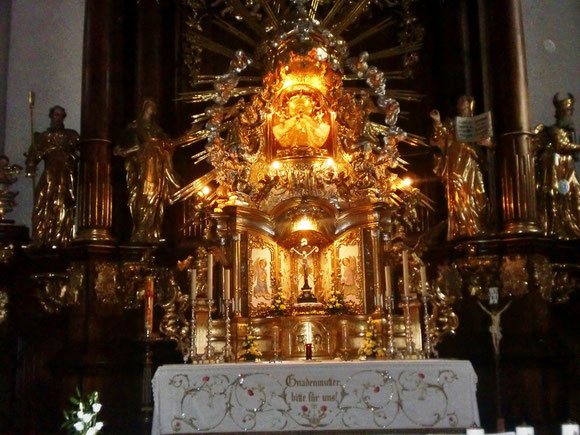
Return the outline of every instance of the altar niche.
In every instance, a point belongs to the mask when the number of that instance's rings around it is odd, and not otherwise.
[[[248,296],[250,317],[270,316],[271,306],[278,294],[282,294],[288,302],[287,314],[326,314],[325,308],[330,297],[330,290],[338,290],[343,293],[345,305],[344,314],[365,314],[365,306],[363,266],[360,230],[353,230],[327,246],[321,247],[311,245],[306,237],[302,238],[298,247],[287,248],[266,236],[255,233],[248,234],[247,276],[246,287]]]

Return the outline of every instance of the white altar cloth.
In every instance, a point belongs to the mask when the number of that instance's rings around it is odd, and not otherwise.
[[[328,362],[249,363],[200,365],[171,365],[159,367],[153,379],[154,408],[152,434],[206,432],[277,431],[371,429],[399,430],[404,429],[458,429],[480,424],[476,398],[476,386],[477,378],[470,362],[454,360],[387,361]]]

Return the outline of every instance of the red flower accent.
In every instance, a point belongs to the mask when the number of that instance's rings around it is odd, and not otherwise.
[[[418,375],[419,379],[424,379],[425,377],[426,376],[422,373],[419,373]]]
[[[306,412],[308,411],[308,407],[305,405],[304,404],[301,408],[302,412]]]
[[[209,376],[204,376],[203,379],[204,382],[208,382],[210,378]]]
[[[378,393],[380,391],[380,387],[378,386],[377,385],[374,389],[374,393]]]
[[[322,407],[320,408],[323,413],[325,413],[327,409],[327,406],[323,405],[324,406],[320,406]]]
[[[248,389],[248,394],[249,396],[253,396],[254,394],[253,390],[252,389]]]

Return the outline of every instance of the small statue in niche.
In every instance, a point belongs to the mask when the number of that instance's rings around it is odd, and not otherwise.
[[[114,153],[125,158],[126,180],[129,197],[128,204],[132,216],[133,226],[131,241],[135,243],[155,243],[161,241],[161,231],[165,205],[169,203],[171,196],[179,187],[173,168],[172,157],[175,145],[168,137],[156,121],[157,107],[156,103],[150,99],[146,99],[143,103],[137,118],[126,127],[126,140],[124,145],[115,147]]]
[[[460,237],[470,237],[485,233],[489,210],[488,199],[486,195],[483,176],[480,165],[479,149],[472,143],[461,142],[457,139],[455,120],[449,119],[443,124],[438,110],[432,110],[429,115],[433,121],[433,133],[430,140],[431,144],[438,147],[442,154],[435,157],[436,161],[434,172],[441,177],[445,185],[448,205],[448,241]],[[457,100],[458,117],[473,117],[474,98],[464,95]],[[477,143],[478,145],[491,146],[491,138]]]
[[[580,144],[574,143],[575,137],[575,131],[572,116],[574,112],[574,97],[568,93],[563,99],[557,93],[553,99],[555,110],[556,124],[548,127],[541,125],[535,128],[536,162],[536,175],[539,195],[538,202],[545,234],[564,239],[580,237],[580,184],[575,170],[574,156],[580,149]]]
[[[50,126],[44,133],[35,133],[33,142],[26,154],[26,176],[34,179],[38,162],[44,160],[44,171],[34,187],[34,205],[32,219],[32,247],[60,247],[68,245],[72,239],[73,233],[75,202],[75,184],[79,135],[75,130],[64,128],[64,120],[67,115],[64,108],[57,105],[49,109]]]

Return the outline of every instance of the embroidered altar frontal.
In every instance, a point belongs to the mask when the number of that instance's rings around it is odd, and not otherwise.
[[[476,398],[476,375],[469,361],[442,360],[380,361],[258,363],[207,365],[171,365],[160,367],[153,378],[154,406],[152,434],[201,432],[274,431],[374,429],[396,430],[409,429],[458,429],[480,424]]]

